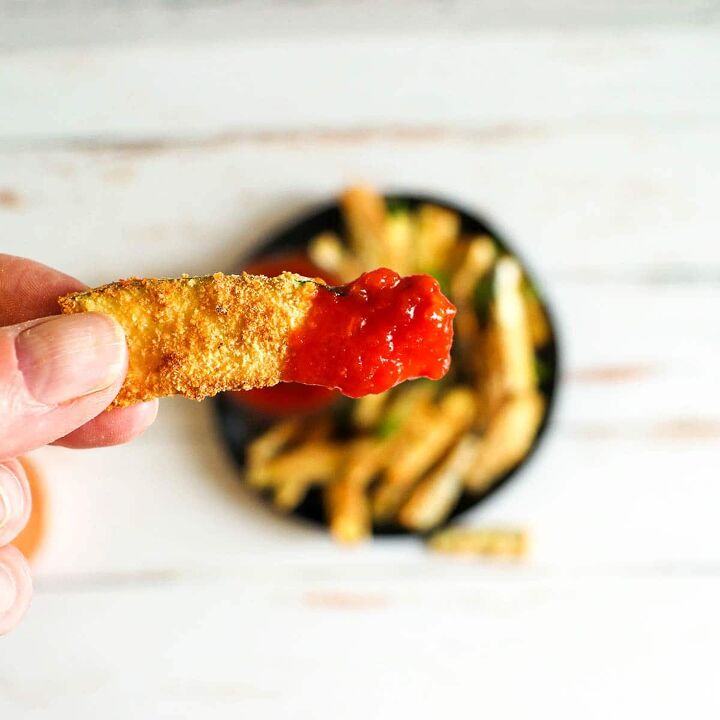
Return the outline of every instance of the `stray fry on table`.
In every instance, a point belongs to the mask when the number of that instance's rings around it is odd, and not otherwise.
[[[524,557],[527,553],[528,547],[528,540],[526,532],[522,530],[490,529],[477,529],[460,527],[441,530],[430,537],[428,544],[432,550],[440,553],[499,558],[510,558],[515,559]]]

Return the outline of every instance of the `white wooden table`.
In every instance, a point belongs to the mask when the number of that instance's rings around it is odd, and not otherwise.
[[[514,11],[505,4],[444,3],[161,3],[122,14],[119,2],[0,3],[0,249],[52,264],[93,284],[132,274],[164,275],[225,269],[263,233],[355,180],[446,195],[487,214],[530,260],[544,282],[560,322],[565,374],[559,409],[547,443],[521,477],[465,519],[471,524],[522,525],[532,533],[532,556],[521,565],[456,562],[431,556],[414,540],[383,540],[348,552],[316,530],[274,517],[242,491],[214,433],[211,406],[164,400],[158,424],[130,447],[80,452],[46,448],[36,454],[49,484],[52,527],[36,566],[37,599],[23,627],[0,641],[0,719],[273,718],[499,717],[504,718],[717,717],[720,710],[720,235],[720,12],[717,2],[644,3],[645,13],[616,4],[553,2],[554,22],[528,7]]]

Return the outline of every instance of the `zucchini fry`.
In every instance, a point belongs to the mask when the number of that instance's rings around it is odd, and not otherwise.
[[[413,269],[412,264],[412,248],[416,230],[415,218],[408,211],[400,211],[388,215],[386,221],[386,238],[384,256],[380,258],[380,263],[394,270],[402,275],[411,273]]]
[[[544,413],[544,398],[536,390],[508,399],[493,416],[475,450],[475,456],[465,479],[466,488],[473,492],[481,492],[491,486],[496,479],[519,462],[525,455],[533,443]]]
[[[523,530],[456,528],[450,528],[436,533],[430,538],[428,545],[434,551],[447,554],[454,554],[500,558],[521,558],[527,554],[528,544],[527,533]]]
[[[321,485],[331,481],[338,466],[343,453],[342,446],[332,443],[329,438],[331,428],[328,418],[320,418],[308,431],[303,438],[303,444],[294,451],[288,452],[284,464],[280,462],[280,470],[275,465],[275,477],[273,481],[275,506],[286,512],[290,512],[302,502],[311,486],[317,484]],[[309,455],[298,452],[305,448],[313,448]]]
[[[256,475],[259,470],[263,466],[276,455],[290,442],[300,434],[302,427],[299,418],[293,418],[274,425],[264,433],[248,444],[246,452],[247,465],[248,469],[247,478],[251,485],[256,483]]]
[[[371,528],[371,517],[370,504],[364,488],[357,484],[345,480],[341,480],[326,486],[325,497],[330,533],[336,541],[345,544],[355,544],[370,536]]]
[[[322,482],[328,481],[336,472],[342,453],[342,447],[334,443],[326,441],[305,443],[269,461],[258,473],[256,481],[258,485],[266,487],[279,485],[287,478],[291,476],[302,480]]]
[[[460,218],[456,212],[435,205],[425,204],[420,207],[417,214],[417,220],[418,224],[415,242],[415,270],[423,272],[433,271],[445,268],[449,254],[458,237],[460,230]]]
[[[309,244],[308,253],[310,260],[320,268],[334,274],[344,282],[350,281],[361,274],[362,268],[355,257],[350,253],[335,234],[330,231],[316,236]]]
[[[249,483],[258,489],[273,488],[275,505],[285,511],[291,511],[303,500],[309,488],[313,485],[322,485],[332,480],[339,466],[343,451],[342,446],[325,440],[319,441],[310,440],[252,469],[248,474]]]
[[[375,436],[361,438],[351,445],[338,479],[326,487],[326,507],[331,533],[341,542],[357,542],[369,534],[371,525],[371,509],[366,489],[368,485],[394,458],[398,448],[403,446],[414,431],[413,427],[421,428],[424,423],[423,418],[430,416],[431,404],[436,388],[434,384],[419,381],[396,392],[363,398],[355,406],[359,413],[355,418],[356,423],[369,423],[364,429],[375,426]],[[377,406],[372,398],[380,399],[381,403]],[[370,401],[372,405],[366,406],[363,401]]]
[[[463,258],[453,275],[451,283],[452,298],[459,310],[463,308],[472,309],[473,295],[478,280],[492,269],[497,253],[493,240],[486,236],[481,236],[469,240],[466,244]]]
[[[375,428],[375,434],[382,439],[390,439],[399,444],[403,443],[403,432],[408,432],[408,427],[412,425],[414,416],[428,414],[431,409],[431,403],[437,391],[437,384],[422,380],[418,380],[400,389],[393,392],[387,408]]]
[[[478,353],[480,366],[479,379],[480,393],[484,401],[485,412],[492,416],[508,398],[530,392],[536,387],[535,356],[527,308],[522,287],[522,270],[515,258],[503,257],[496,264],[494,276],[494,298],[490,305],[490,324],[477,342],[482,351]]]
[[[274,490],[274,503],[277,508],[286,513],[292,512],[305,498],[311,486],[325,484],[329,479],[325,477],[318,478],[306,476],[295,476],[287,478],[277,485]]]
[[[339,541],[345,543],[355,543],[370,535],[371,515],[369,501],[366,494],[366,488],[380,467],[387,443],[370,438],[362,438],[351,444],[339,478],[327,486],[325,492],[326,507],[331,534]]]
[[[474,394],[468,388],[456,387],[448,392],[441,400],[439,406],[415,413],[397,441],[392,456],[392,462],[373,496],[373,515],[379,522],[385,522],[393,518],[411,489],[424,473],[442,457],[457,436],[467,429],[474,418],[476,406]]]
[[[497,255],[497,251],[493,242],[489,237],[481,236],[468,241],[465,246],[462,258],[451,279],[451,289],[453,300],[457,307],[457,314],[455,322],[456,340],[461,350],[462,362],[473,375],[484,368],[484,349],[480,340],[482,332],[476,306],[476,291],[479,283],[490,276]]]
[[[411,530],[424,532],[443,522],[457,502],[464,488],[464,477],[475,455],[475,450],[478,439],[473,434],[463,437],[440,465],[417,485],[400,511],[398,517],[400,524]]]
[[[549,342],[551,335],[551,330],[548,318],[542,306],[540,299],[533,288],[527,282],[524,287],[524,294],[527,310],[530,329],[533,344],[535,348],[541,348]]]
[[[387,224],[386,226],[387,212],[384,198],[373,189],[363,185],[350,188],[344,192],[340,198],[340,203],[348,230],[351,247],[358,258],[363,270],[368,270],[381,264],[380,260],[385,254]]]
[[[352,412],[354,425],[359,429],[364,430],[368,430],[376,426],[382,415],[385,406],[389,398],[390,392],[387,391],[383,393],[367,395],[361,398],[357,399],[353,406]]]
[[[232,275],[217,273],[211,276],[170,279],[133,279],[116,282],[90,291],[69,294],[59,299],[63,313],[100,312],[113,316],[125,330],[129,353],[129,365],[126,380],[111,407],[120,407],[158,397],[180,394],[197,400],[225,390],[271,386],[280,381],[282,367],[286,356],[288,334],[303,323],[318,289],[317,283],[289,272],[273,278],[246,274]]]
[[[506,257],[499,260],[496,267],[495,280],[495,288],[496,298],[492,306],[493,323],[496,329],[495,335],[496,349],[502,368],[504,389],[508,394],[521,393],[533,389],[535,385],[535,376],[533,368],[534,356],[526,304],[523,297],[522,286],[522,270],[518,262],[513,258]]]

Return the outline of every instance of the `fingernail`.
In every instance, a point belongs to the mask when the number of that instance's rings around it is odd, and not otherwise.
[[[49,405],[62,403],[107,388],[115,382],[123,371],[126,357],[126,347],[124,335],[118,323],[108,316],[95,313],[81,313],[55,317],[26,329],[16,337],[16,349],[19,368],[23,375],[28,390],[37,401]]]
[[[19,478],[5,466],[0,465],[0,540],[4,533],[26,519],[26,497]]]
[[[0,635],[4,634],[16,626],[28,609],[32,593],[32,584],[27,564],[21,553],[11,545],[0,548]]]

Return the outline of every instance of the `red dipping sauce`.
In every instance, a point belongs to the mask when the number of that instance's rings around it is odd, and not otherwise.
[[[319,410],[331,403],[338,395],[337,391],[326,387],[299,384],[290,382],[284,382],[274,386],[243,391],[232,391],[228,393],[233,399],[253,409],[268,415],[286,415]],[[253,261],[244,268],[246,272],[273,277],[285,271],[293,272],[311,278],[321,278],[330,284],[336,284],[340,281],[333,275],[322,270],[313,264],[304,254],[285,254],[270,256]]]
[[[303,326],[294,332],[289,341],[289,354],[282,376],[289,381],[336,388],[347,396],[358,397],[387,390],[405,380],[421,377],[439,379],[448,371],[456,309],[442,293],[438,282],[428,274],[402,277],[392,270],[382,268],[361,275],[358,279],[344,286],[320,288]]]
[[[229,394],[236,400],[249,407],[268,415],[289,415],[299,413],[307,413],[322,409],[339,396],[338,391],[326,387],[307,385],[291,382],[282,382],[274,386],[243,391],[230,391]]]

